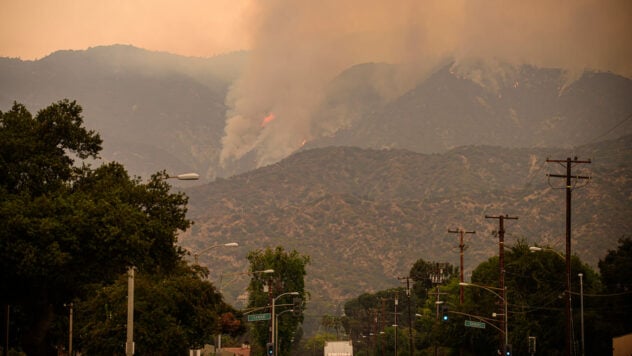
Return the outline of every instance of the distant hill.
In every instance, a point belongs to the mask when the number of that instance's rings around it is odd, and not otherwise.
[[[234,53],[206,59],[184,57],[158,52],[152,52],[129,46],[118,45],[92,48],[85,51],[58,51],[38,61],[24,61],[0,57],[0,110],[7,111],[14,101],[24,103],[32,113],[63,98],[75,99],[83,107],[86,126],[99,132],[104,139],[103,158],[123,162],[132,173],[146,178],[152,173],[165,169],[171,172],[197,171],[204,176],[214,177],[217,173],[217,162],[224,125],[226,107],[223,103],[229,86],[236,78],[246,57],[245,53]]]
[[[547,180],[546,173],[560,173],[560,165],[545,162],[546,158],[567,159],[569,152],[563,149],[511,149],[494,146],[462,146],[441,154],[424,154],[394,149],[377,150],[348,147],[332,147],[300,151],[276,164],[201,186],[185,189],[190,198],[189,215],[196,225],[179,239],[182,244],[194,250],[213,244],[236,241],[242,246],[237,249],[215,249],[210,255],[200,256],[200,261],[210,267],[212,280],[217,280],[219,275],[247,269],[246,253],[251,250],[280,245],[311,256],[312,262],[308,267],[307,286],[313,298],[312,313],[334,312],[336,303],[363,293],[398,286],[397,276],[405,276],[414,262],[420,258],[430,261],[446,261],[459,266],[458,238],[447,229],[463,228],[477,231],[466,240],[465,267],[468,272],[488,258],[498,253],[497,220],[486,219],[485,215],[511,215],[520,218],[506,223],[506,244],[510,246],[522,238],[530,243],[546,244],[563,252],[565,231],[565,194],[563,181]],[[619,237],[629,236],[632,226],[632,159],[632,135],[618,139],[579,147],[571,153],[583,159],[591,158],[593,163],[576,166],[572,173],[594,177],[589,184],[573,190],[573,252],[595,268],[597,260],[616,247]],[[223,289],[230,298],[235,298],[239,291],[236,285]]]
[[[399,148],[421,153],[440,153],[464,145],[494,145],[506,147],[571,147],[632,133],[632,120],[624,120],[632,114],[632,80],[608,73],[587,72],[576,81],[570,81],[560,69],[504,66],[500,72],[472,71],[465,73],[452,63],[447,63],[410,87],[399,87],[396,79],[400,72],[398,66],[384,63],[363,63],[348,68],[332,80],[314,117],[313,138],[304,147],[352,146],[366,148]],[[89,48],[83,51],[59,51],[37,61],[0,58],[0,110],[8,111],[13,101],[21,102],[34,112],[60,99],[76,100],[83,107],[86,126],[100,132],[104,139],[103,159],[122,162],[131,173],[145,177],[159,170],[174,172],[196,171],[207,181],[255,169],[252,154],[224,168],[218,164],[226,116],[225,99],[229,88],[241,74],[247,62],[248,52],[239,52],[208,58],[185,57],[122,45]]]

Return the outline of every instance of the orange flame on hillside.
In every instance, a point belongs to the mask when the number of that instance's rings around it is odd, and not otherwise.
[[[264,118],[263,119],[260,126],[263,127],[265,127],[267,124],[275,119],[275,115],[272,113],[269,114],[269,115]]]

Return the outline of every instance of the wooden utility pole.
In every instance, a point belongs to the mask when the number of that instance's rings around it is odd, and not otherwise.
[[[381,303],[380,322],[380,324],[377,331],[376,336],[378,344],[378,349],[381,349],[381,355],[384,356],[385,354],[385,342],[382,341],[380,337],[383,328],[385,324],[384,318],[386,314],[386,302],[389,300],[385,298],[380,299]]]
[[[6,303],[5,308],[6,313],[5,316],[5,328],[6,326],[5,333],[5,346],[3,352],[3,356],[8,356],[9,347],[9,343],[10,317],[10,305]]]
[[[410,279],[412,279],[408,276],[404,277],[398,277],[399,280],[405,280],[406,282],[406,293],[408,301],[408,306],[409,328],[409,339],[410,355],[414,355],[414,347],[412,330],[413,328],[413,322],[411,308],[412,300],[411,298]]]
[[[440,288],[439,285],[444,283],[446,278],[444,271],[446,263],[435,263],[435,271],[429,276],[432,284],[436,285],[436,292],[430,292],[427,294],[436,296],[435,307],[435,321],[439,321],[439,313],[440,305],[444,303],[441,299],[441,294],[447,294],[449,293],[440,292]],[[434,350],[434,355],[437,356],[438,354],[438,346],[435,341]]]
[[[69,308],[69,332],[68,351],[68,355],[71,356],[73,355],[73,309],[74,305],[72,302],[68,304],[64,304],[64,306]]]
[[[475,231],[465,231],[462,229],[458,229],[452,230],[448,229],[448,233],[459,233],[460,237],[459,247],[460,249],[460,282],[463,283],[464,281],[464,250],[465,246],[464,241],[464,234],[475,234]],[[460,304],[464,304],[464,286],[460,284]]]
[[[566,348],[565,355],[570,356],[572,352],[572,324],[571,301],[571,194],[574,187],[573,180],[576,182],[583,179],[591,179],[587,176],[572,175],[572,167],[576,164],[590,164],[592,160],[578,160],[576,156],[573,160],[570,157],[565,160],[555,160],[547,158],[546,162],[551,163],[558,163],[565,167],[566,171],[564,175],[558,174],[547,174],[547,177],[561,178],[565,178],[566,184],[566,235],[565,242],[566,284],[565,312],[566,320]]]
[[[397,310],[398,302],[398,296],[397,292],[395,292],[394,297],[394,325],[395,329],[394,340],[395,341],[394,348],[394,355],[397,355],[398,337],[397,339],[398,331],[398,326],[399,328],[397,316],[398,314]]]
[[[518,217],[511,217],[507,215],[493,216],[484,215],[486,219],[499,219],[499,225],[498,235],[499,241],[499,285],[500,293],[503,304],[501,314],[505,315],[500,323],[501,325],[500,329],[505,330],[504,338],[500,338],[499,343],[501,345],[500,352],[505,352],[506,345],[508,344],[508,340],[506,320],[508,320],[507,309],[507,302],[505,282],[504,253],[504,220],[509,219],[517,221]]]

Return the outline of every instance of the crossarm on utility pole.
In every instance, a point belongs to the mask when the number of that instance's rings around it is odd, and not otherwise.
[[[465,231],[462,229],[456,229],[454,230],[448,229],[448,233],[459,233],[460,237],[459,247],[460,249],[460,282],[464,282],[464,250],[465,246],[464,241],[464,234],[475,234],[475,231]],[[463,286],[460,286],[460,304],[464,304],[464,293]]]

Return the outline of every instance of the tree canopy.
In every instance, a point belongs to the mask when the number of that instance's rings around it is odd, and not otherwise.
[[[262,271],[268,269],[274,269],[274,274],[262,274],[254,273],[248,288],[249,294],[248,307],[255,310],[265,310],[265,306],[271,306],[272,298],[278,298],[276,311],[279,315],[278,344],[279,354],[285,354],[294,343],[299,344],[301,337],[299,326],[303,319],[302,312],[286,313],[280,313],[293,308],[293,299],[298,297],[305,301],[306,297],[304,278],[306,274],[306,266],[310,260],[309,256],[303,255],[294,250],[287,252],[282,246],[274,249],[268,248],[264,250],[251,251],[248,255],[251,272]],[[253,347],[260,347],[262,351],[270,337],[268,323],[259,321],[251,324],[251,334],[254,340]],[[280,295],[291,292],[298,292],[298,296],[286,295],[282,297]],[[263,311],[255,311],[259,313]]]
[[[547,354],[563,354],[565,346],[565,297],[566,279],[565,258],[558,252],[545,247],[539,252],[531,252],[527,243],[520,239],[515,245],[505,251],[505,280],[508,317],[508,340],[516,354],[529,354],[529,338],[535,338],[538,350],[547,350]],[[489,286],[489,289],[474,286],[465,288],[465,303],[458,308],[460,312],[481,317],[473,320],[486,322],[490,326],[483,331],[462,326],[468,316],[458,315],[453,318],[456,325],[460,325],[456,331],[467,337],[459,339],[461,347],[472,352],[485,350],[490,353],[498,350],[499,338],[504,337],[501,332],[492,327],[499,326],[504,313],[502,309],[503,302],[499,296],[500,292],[493,293],[498,285],[500,271],[498,256],[494,256],[481,264],[472,272],[471,283],[478,286]],[[571,256],[572,292],[579,295],[578,273],[583,273],[584,289],[587,293],[597,293],[599,289],[599,278],[589,265],[585,264],[576,256]],[[608,347],[598,343],[605,339],[586,340],[587,354],[602,354]],[[573,295],[573,305],[575,330],[579,330],[579,320],[580,302],[578,297]],[[587,332],[598,333],[597,323],[586,327]],[[575,332],[577,342],[580,335]]]
[[[57,342],[50,333],[56,314],[66,313],[62,305],[85,295],[94,284],[110,284],[132,265],[144,272],[171,271],[175,269],[184,252],[175,245],[177,231],[187,229],[191,222],[185,218],[187,198],[183,193],[171,193],[164,173],[154,174],[148,183],[142,183],[139,178],[130,178],[123,166],[117,163],[106,163],[94,169],[83,160],[98,157],[102,142],[98,134],[83,127],[82,108],[73,101],[63,100],[42,110],[34,117],[21,105],[16,103],[10,111],[0,114],[0,224],[3,228],[0,232],[0,301],[12,307],[12,344],[22,344],[28,353],[43,354]]]
[[[606,256],[600,260],[598,264],[605,293],[608,294],[610,300],[602,302],[602,313],[609,316],[608,324],[612,329],[612,336],[620,336],[632,332],[632,238],[620,238],[617,250],[610,250]]]
[[[492,256],[474,269],[471,278],[473,286],[465,287],[463,305],[459,299],[459,279],[452,266],[445,264],[446,278],[439,283],[429,281],[437,275],[437,264],[420,259],[411,267],[410,276],[414,280],[412,304],[417,318],[413,324],[406,319],[407,298],[402,298],[405,291],[401,288],[361,294],[345,304],[344,325],[356,346],[358,355],[374,355],[394,348],[394,333],[398,334],[398,351],[407,352],[408,327],[412,324],[415,355],[432,353],[435,346],[445,352],[467,355],[484,354],[495,354],[504,331],[499,329],[503,303],[497,290],[500,272],[498,256]],[[535,338],[538,351],[553,355],[564,353],[565,313],[565,257],[560,253],[544,246],[540,252],[531,252],[524,239],[505,250],[505,285],[507,289],[509,342],[515,354],[529,354],[529,338]],[[582,314],[584,319],[586,354],[606,354],[612,350],[611,338],[630,332],[629,303],[629,264],[632,260],[630,239],[621,239],[619,248],[610,252],[599,264],[602,277],[576,255],[571,258],[572,323],[575,349],[579,350],[581,338],[579,332]],[[394,296],[400,296],[397,310],[401,312],[397,330],[393,329]],[[444,322],[440,316],[442,307],[437,307],[437,291],[440,295],[441,305],[447,307],[448,319]],[[467,327],[466,322],[484,323],[486,328]]]
[[[220,332],[231,335],[242,333],[244,329],[243,323],[235,318],[236,311],[222,301],[221,296],[210,282],[199,278],[200,271],[181,262],[174,271],[167,273],[138,273],[135,278],[135,348],[139,354],[166,355],[182,354],[183,350],[191,348],[201,348],[206,344],[214,343],[213,336]],[[125,353],[124,344],[126,329],[126,317],[127,278],[123,275],[113,284],[93,291],[87,300],[77,306],[77,325],[81,326],[78,333],[77,343],[83,351],[89,354],[121,355]]]

